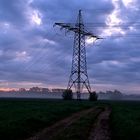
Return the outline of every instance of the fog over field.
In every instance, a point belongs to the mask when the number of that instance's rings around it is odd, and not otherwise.
[[[0,92],[0,98],[26,98],[31,99],[29,98],[36,99],[62,99],[62,93],[56,93],[52,92],[44,93],[21,93],[15,92],[11,93],[10,91],[10,93],[6,92],[4,93]],[[102,94],[98,93],[98,99],[101,100],[140,100],[140,96],[139,95],[135,95],[131,94],[132,95],[126,95],[122,94],[121,96],[108,94],[108,95],[106,94]],[[81,95],[81,99],[86,99],[86,101],[89,97],[89,94],[87,93],[82,93]],[[73,99],[77,99],[77,94],[75,93],[73,93]]]
[[[37,98],[40,99],[38,98],[45,99],[62,99],[62,93],[54,93],[50,92],[52,93],[44,93],[46,94],[38,93],[0,93],[0,98]],[[82,99],[88,99],[88,95],[90,94],[84,93],[82,95]],[[74,98],[76,99],[76,94],[74,94]]]

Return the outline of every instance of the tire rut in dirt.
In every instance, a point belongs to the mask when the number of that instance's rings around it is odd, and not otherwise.
[[[100,114],[97,119],[95,123],[93,124],[93,128],[91,130],[88,140],[111,140],[111,134],[110,123],[110,119],[111,109],[108,107],[106,107],[104,111],[101,113]]]
[[[76,113],[71,116],[60,121],[51,126],[46,128],[40,132],[38,133],[34,136],[26,140],[53,140],[51,139],[57,135],[57,134],[62,132],[67,128],[73,123],[75,122],[83,116],[87,115],[89,112],[92,112],[98,109],[98,107],[93,107],[95,108],[90,108],[90,109],[79,112]]]

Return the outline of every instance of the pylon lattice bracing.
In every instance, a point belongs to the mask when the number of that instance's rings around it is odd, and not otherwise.
[[[74,33],[74,41],[73,54],[72,65],[71,72],[69,80],[67,89],[72,89],[70,88],[74,87],[77,94],[77,99],[79,99],[81,98],[81,94],[84,87],[86,88],[89,93],[91,93],[91,89],[87,72],[86,52],[85,43],[85,38],[86,36],[91,37],[93,37],[97,39],[101,39],[99,38],[90,32],[86,31],[85,28],[82,18],[81,10],[79,10],[77,21],[73,27],[70,23],[55,23],[55,25],[57,25],[61,27],[61,29],[65,29],[67,31],[73,31]]]

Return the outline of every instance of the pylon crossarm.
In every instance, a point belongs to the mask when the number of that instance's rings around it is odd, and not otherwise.
[[[99,37],[90,32],[86,31],[83,29],[79,29],[79,27],[75,26],[72,25],[74,24],[66,23],[55,23],[54,26],[60,26],[60,30],[64,29],[68,31],[72,31],[76,33],[80,33],[84,35],[85,36],[92,37],[98,39],[103,39]]]
[[[75,27],[76,28],[71,27],[73,28],[69,28],[69,30],[75,32],[75,33],[78,32],[79,29]]]
[[[74,29],[75,27],[70,24],[67,24],[67,23],[55,23],[54,26],[60,26],[60,29],[72,30],[72,31],[76,29]],[[73,30],[72,29],[73,29]]]

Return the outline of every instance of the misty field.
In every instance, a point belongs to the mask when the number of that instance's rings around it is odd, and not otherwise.
[[[110,122],[112,138],[114,140],[140,140],[140,102],[124,101],[99,101],[94,103],[87,101],[73,101],[51,100],[31,100],[19,99],[21,100],[15,99],[1,99],[0,102],[0,140],[20,140],[25,139],[36,134],[36,132],[40,131],[44,128],[51,125],[60,120],[64,118],[72,115],[73,113],[93,107],[99,107],[93,113],[89,113],[86,117],[82,117],[70,125],[70,127],[61,132],[55,139],[60,138],[58,139],[77,140],[81,140],[80,137],[84,138],[87,137],[92,126],[90,125],[95,122],[98,115],[102,110],[104,106],[110,106],[112,111],[110,117]]]

